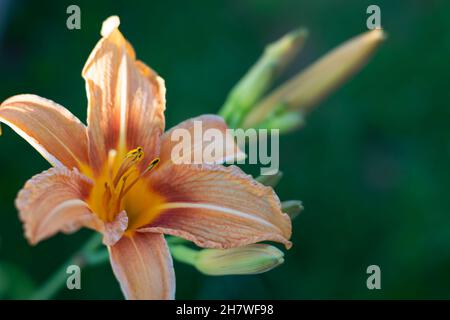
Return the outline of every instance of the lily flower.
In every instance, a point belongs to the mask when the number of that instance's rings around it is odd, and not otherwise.
[[[200,247],[222,249],[240,247],[263,241],[275,241],[290,247],[291,221],[288,215],[282,212],[280,202],[273,189],[258,183],[235,166],[223,166],[225,159],[243,157],[238,147],[228,148],[221,157],[202,164],[176,164],[171,157],[171,149],[175,144],[171,139],[172,129],[181,128],[194,131],[194,122],[201,121],[204,127],[219,129],[225,138],[227,126],[221,117],[206,115],[185,121],[165,133],[165,87],[163,79],[141,61],[137,60],[133,49],[118,29],[119,17],[113,16],[104,21],[101,33],[102,37],[90,55],[82,72],[86,85],[88,101],[87,127],[65,108],[51,101],[35,95],[25,94],[11,97],[0,105],[0,120],[28,141],[53,167],[31,178],[19,193],[16,201],[27,239],[33,245],[60,232],[73,232],[84,226],[102,233],[104,244],[108,247],[112,268],[126,299],[173,299],[175,294],[175,277],[172,260],[164,234],[180,237],[193,242]],[[193,149],[203,146],[204,141],[194,141]]]

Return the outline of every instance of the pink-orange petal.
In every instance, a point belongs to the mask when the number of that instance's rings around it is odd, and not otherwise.
[[[112,222],[101,223],[99,228],[96,229],[103,234],[103,244],[109,246],[113,245],[119,241],[122,237],[126,231],[128,226],[128,217],[126,211],[121,211],[115,218]]]
[[[54,235],[58,232],[71,233],[76,231],[82,227],[86,227],[99,232],[103,235],[103,244],[108,245],[114,245],[123,235],[127,229],[128,223],[128,218],[125,210],[117,215],[114,221],[105,223],[94,214],[89,207],[86,200],[92,188],[92,181],[80,173],[77,169],[69,170],[65,168],[52,168],[31,178],[17,196],[16,205],[19,211],[19,215],[24,225],[25,235],[31,244],[35,244]]]
[[[16,203],[20,217],[23,223],[26,237],[31,244],[35,244],[42,240],[52,236],[60,231],[67,232],[73,232],[77,230],[82,226],[96,226],[96,216],[92,214],[85,201],[93,183],[89,179],[82,175],[75,169],[71,171],[65,168],[52,168],[31,178],[17,196]]]
[[[228,128],[223,118],[216,115],[204,115],[186,120],[164,133],[161,138],[161,152],[160,157],[162,165],[186,163],[192,163],[201,164],[199,163],[220,164],[229,161],[234,161],[246,158],[245,155],[239,148],[235,142],[233,137],[227,130]],[[188,144],[189,148],[178,148],[177,145],[182,146],[185,139],[183,135],[189,136]],[[209,131],[213,134],[209,137],[204,134]],[[209,147],[211,151],[216,148],[218,152],[208,152]]]
[[[27,94],[12,97],[3,102],[0,107],[0,121],[11,127],[15,131],[34,147],[41,155],[55,167],[80,168],[88,163],[88,156],[86,127],[72,114],[68,110],[52,101],[35,95]]]
[[[151,300],[174,299],[175,293],[175,276],[172,262],[172,258],[165,240],[162,234],[152,233],[136,233],[131,236],[125,236],[113,246],[109,247],[111,264],[116,277],[126,298],[132,300]]]
[[[289,217],[282,212],[279,200],[272,188],[261,185],[235,166],[227,167],[219,165],[173,165],[154,172],[152,178],[152,185],[167,201],[158,208],[163,212],[149,224],[137,231],[144,232],[161,232],[182,237],[194,242],[200,247],[226,248],[237,247],[262,241],[274,241],[282,243],[288,248],[292,245],[289,240],[291,233],[291,222]]]
[[[99,173],[107,158],[108,152],[112,149],[117,150],[120,156],[124,156],[126,151],[139,147],[144,148],[145,156],[142,162],[143,167],[159,153],[159,139],[164,129],[165,91],[164,82],[156,73],[141,62],[136,60],[134,51],[118,29],[118,17],[112,17],[105,21],[102,31],[103,38],[99,41],[86,62],[82,74],[86,82],[88,101],[88,120],[89,156],[94,172]]]

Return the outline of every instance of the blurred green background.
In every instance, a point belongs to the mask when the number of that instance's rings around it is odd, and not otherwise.
[[[0,0],[0,100],[19,93],[35,93],[61,103],[82,119],[86,119],[86,101],[84,83],[80,75],[84,62],[98,39],[101,22],[114,13],[121,17],[121,30],[134,46],[139,57],[164,77],[168,88],[166,117],[168,128],[189,117],[217,112],[230,89],[259,56],[264,46],[297,26],[305,26],[311,31],[305,48],[285,79],[343,41],[366,30],[366,7],[374,3],[381,7],[382,23],[389,36],[368,66],[308,117],[306,128],[281,138],[281,170],[286,174],[276,190],[282,200],[302,199],[306,210],[294,221],[293,248],[287,252],[285,265],[260,276],[206,277],[188,266],[176,262],[177,298],[321,299],[450,298],[450,109],[448,105],[450,78],[450,1],[357,1],[282,1],[278,0],[208,1],[16,1]],[[31,248],[25,241],[14,204],[15,195],[28,178],[50,166],[32,148],[5,125],[0,140],[0,292],[26,291],[42,282],[89,237],[90,232],[85,230],[70,236],[60,235]],[[109,265],[85,269],[82,274],[82,290],[63,290],[56,298],[93,299],[113,299],[122,297]],[[381,267],[381,290],[368,290],[366,269],[371,263]],[[68,30],[66,9],[72,3],[81,7],[81,30]],[[19,266],[13,279],[7,270]]]

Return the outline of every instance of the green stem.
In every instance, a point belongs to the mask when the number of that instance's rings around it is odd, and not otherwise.
[[[96,233],[87,241],[83,247],[70,258],[44,283],[42,287],[35,292],[30,298],[33,300],[44,300],[53,297],[63,286],[66,282],[67,276],[66,270],[69,265],[77,265],[81,268],[92,265],[96,265],[108,260],[108,256],[107,251],[97,253],[93,252],[101,245],[102,238],[100,234]]]
[[[86,264],[85,266],[94,266],[102,264],[108,261],[109,259],[109,253],[107,249],[102,249],[95,253],[91,253],[91,254],[86,256],[85,258]]]

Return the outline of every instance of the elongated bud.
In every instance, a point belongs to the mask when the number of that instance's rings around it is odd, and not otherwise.
[[[293,131],[303,126],[304,124],[304,116],[301,112],[295,111],[286,111],[279,115],[276,115],[268,119],[259,126],[260,128],[273,129],[278,129],[281,134],[285,134]]]
[[[296,110],[304,113],[309,110],[327,96],[335,89],[344,83],[347,79],[358,71],[373,54],[385,37],[384,32],[380,29],[376,29],[362,34],[349,40],[333,50],[293,78],[282,85],[266,98],[257,105],[247,116],[243,124],[244,128],[256,127],[271,117],[280,114],[280,110]]]
[[[303,209],[303,206],[301,201],[297,200],[287,200],[289,201],[284,201],[281,203],[282,209],[283,212],[287,214],[288,214],[291,219],[291,220],[297,217]]]
[[[268,271],[278,266],[284,262],[284,256],[283,252],[273,246],[264,244],[254,244],[238,248],[226,249],[205,249],[200,251],[196,260],[195,267],[201,272],[208,275],[234,275],[257,274]]]
[[[263,54],[253,67],[247,73],[236,85],[230,93],[224,105],[219,113],[227,122],[232,127],[238,126],[243,117],[258,101],[266,92],[273,82],[291,61],[303,46],[307,33],[305,29],[299,29],[289,33],[277,41],[267,46]]]
[[[256,180],[264,185],[272,187],[274,187],[278,184],[281,179],[283,175],[284,174],[280,171],[278,171],[278,172],[272,175],[261,175],[256,178]]]

